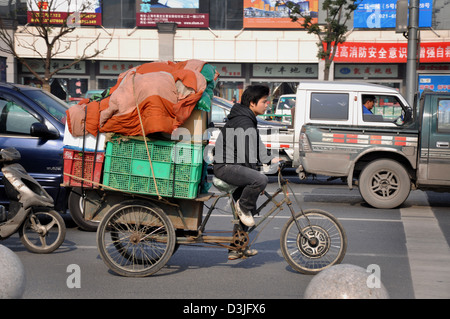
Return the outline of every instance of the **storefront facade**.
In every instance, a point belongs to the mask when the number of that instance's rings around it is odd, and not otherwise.
[[[299,28],[295,23],[280,25],[278,19],[258,16],[261,10],[274,15],[280,14],[265,1],[227,0],[225,6],[222,0],[198,0],[183,2],[185,7],[157,7],[154,2],[135,0],[104,1],[100,8],[94,8],[92,13],[95,17],[90,25],[82,25],[69,35],[70,39],[93,38],[100,34],[97,50],[112,37],[105,52],[91,60],[81,62],[74,67],[57,73],[53,78],[55,91],[60,85],[67,99],[79,99],[89,90],[102,90],[114,85],[119,74],[130,68],[143,63],[163,60],[170,56],[175,61],[198,59],[214,64],[221,75],[216,88],[216,94],[230,100],[237,99],[247,84],[264,83],[269,85],[276,99],[280,94],[288,94],[295,90],[299,81],[306,79],[323,79],[323,62],[317,59],[317,37]],[[362,81],[387,85],[405,92],[407,39],[392,28],[391,21],[374,18],[370,6],[359,8],[349,26],[347,41],[339,47],[331,69],[331,79]],[[436,81],[441,89],[450,74],[450,25],[445,24],[447,14],[450,9],[446,9],[445,0],[428,1],[422,0],[422,16],[432,27],[424,26],[419,33],[423,49],[420,53],[420,62],[417,67],[419,86]],[[6,81],[38,85],[30,72],[17,62],[17,71],[13,78],[9,72]],[[82,45],[76,45],[55,57],[52,63],[63,64],[82,54],[84,49]],[[321,10],[317,0],[310,0],[305,10],[320,22]],[[21,46],[17,48],[19,54],[30,60],[38,59],[39,55]],[[27,17],[15,32],[20,41],[30,41],[30,35],[22,31]],[[160,28],[166,24],[176,24],[175,28]],[[378,4],[382,0],[368,0],[364,2]],[[393,3],[385,6],[392,11]],[[36,63],[36,69],[42,68]]]
[[[373,83],[378,83],[398,89],[403,93],[404,80],[406,77],[407,43],[377,42],[378,43],[356,42],[349,41],[337,47],[335,58],[334,79],[338,79],[365,81]],[[419,47],[418,52],[418,63],[416,68],[418,76],[418,88],[420,92],[425,88],[442,91],[447,90],[448,86],[444,87],[445,83],[450,83],[449,63],[444,63],[450,61],[450,42],[422,42]]]

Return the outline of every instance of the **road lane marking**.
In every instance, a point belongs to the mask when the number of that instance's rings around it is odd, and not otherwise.
[[[417,206],[406,209],[400,209],[401,217],[404,227],[411,274],[415,298],[420,299],[438,298],[442,299],[446,299],[450,298],[450,250],[447,242],[441,230],[435,215],[430,207],[419,207]]]
[[[340,221],[357,221],[378,222],[396,222],[400,223],[403,221],[396,219],[398,220],[392,219],[384,219],[356,218],[348,218],[345,217],[341,218],[336,218]],[[227,213],[219,214],[211,214],[211,217],[225,217],[232,218],[231,212]],[[273,216],[267,218],[269,219],[273,218],[276,219],[287,219],[292,218],[290,214],[286,216],[280,216],[280,215],[272,217]],[[261,217],[255,216],[254,215],[255,219],[262,218]]]

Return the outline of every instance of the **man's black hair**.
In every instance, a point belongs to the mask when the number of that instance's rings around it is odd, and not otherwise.
[[[256,103],[262,98],[266,96],[268,96],[270,91],[268,87],[264,85],[251,85],[246,88],[241,97],[241,101],[240,103],[241,105],[249,107],[251,102]]]
[[[375,101],[376,99],[376,97],[372,95],[364,95],[362,101],[364,105],[367,101]]]

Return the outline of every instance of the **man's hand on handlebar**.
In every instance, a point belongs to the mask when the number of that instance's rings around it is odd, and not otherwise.
[[[273,158],[271,161],[271,163],[272,165],[277,164],[279,170],[282,170],[284,167],[286,162],[281,158],[277,157],[278,158]]]

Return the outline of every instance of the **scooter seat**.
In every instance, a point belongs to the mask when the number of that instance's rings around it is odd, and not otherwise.
[[[222,180],[214,176],[213,177],[212,181],[214,185],[219,191],[231,194],[232,193],[235,191],[238,186],[229,184]]]

